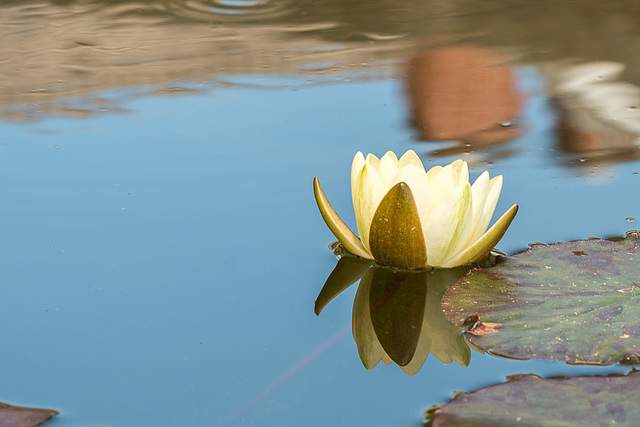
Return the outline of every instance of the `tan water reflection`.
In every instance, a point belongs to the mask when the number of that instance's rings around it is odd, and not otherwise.
[[[533,65],[548,83],[547,89],[560,118],[558,130],[566,150],[599,159],[636,158],[640,126],[638,108],[640,87],[640,6],[634,1],[597,2],[592,0],[527,2],[498,0],[448,2],[436,0],[374,0],[367,2],[352,0],[301,1],[283,0],[210,0],[116,1],[80,0],[76,1],[4,1],[0,8],[0,118],[30,119],[53,114],[80,116],[117,109],[119,101],[95,95],[103,90],[133,88],[172,93],[195,89],[192,84],[225,85],[229,75],[258,74],[301,76],[318,82],[328,75],[367,79],[406,75],[406,83],[417,129],[423,140],[453,140],[452,152],[467,144],[477,147],[505,143],[522,133],[515,119],[523,103],[514,87],[514,68],[523,65]],[[571,87],[571,81],[579,81],[595,69],[602,69],[601,78],[609,83]]]

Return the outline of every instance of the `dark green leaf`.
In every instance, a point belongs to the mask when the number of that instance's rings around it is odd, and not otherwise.
[[[449,321],[467,328],[466,336],[471,342],[489,353],[512,358],[560,360],[571,363],[603,364],[640,362],[640,277],[639,232],[629,232],[625,239],[613,240],[594,239],[547,245],[535,245],[526,251],[504,259],[492,267],[473,270],[449,288],[442,301],[442,307]]]
[[[530,375],[518,375],[504,383],[483,388],[471,393],[460,393],[447,404],[427,411],[427,416],[432,418],[432,427],[456,427],[535,426],[581,427],[588,426],[637,426],[640,419],[640,406],[637,402],[637,391],[640,387],[640,371],[633,371],[624,377],[619,375],[544,379]]]

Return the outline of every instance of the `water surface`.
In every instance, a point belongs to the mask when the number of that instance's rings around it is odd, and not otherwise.
[[[627,372],[627,368],[572,367],[560,363],[507,360],[473,353],[469,368],[431,358],[413,378],[394,365],[364,370],[350,333],[354,286],[338,297],[317,318],[312,304],[336,261],[326,246],[334,239],[323,224],[312,197],[311,180],[316,174],[337,211],[354,227],[349,185],[349,169],[354,152],[417,151],[428,167],[461,158],[470,162],[472,179],[485,170],[505,178],[498,213],[517,202],[522,209],[498,248],[510,254],[531,243],[623,235],[640,215],[635,190],[640,183],[638,156],[640,67],[636,60],[640,24],[636,3],[486,1],[377,2],[164,1],[150,2],[55,1],[3,2],[0,17],[0,178],[0,251],[3,261],[4,303],[1,307],[0,402],[56,408],[62,412],[51,426],[354,425],[419,425],[425,408],[446,401],[453,391],[473,389],[502,381],[506,375],[529,371],[543,376]]]

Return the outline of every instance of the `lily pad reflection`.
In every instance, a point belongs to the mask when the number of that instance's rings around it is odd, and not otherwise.
[[[632,231],[623,239],[593,239],[546,245],[535,245],[526,251],[504,259],[492,267],[473,270],[449,288],[441,303],[448,320],[468,327],[466,334],[470,341],[489,353],[512,358],[557,360],[573,363],[587,364],[640,363],[640,232]]]
[[[466,367],[470,360],[470,347],[460,332],[460,328],[453,325],[445,318],[440,308],[441,299],[448,286],[469,270],[469,267],[424,271],[401,270],[378,266],[370,261],[347,255],[341,258],[316,300],[315,311],[318,315],[330,301],[361,278],[355,297],[352,320],[353,334],[361,360],[367,369],[372,369],[381,361],[387,364],[395,362],[409,375],[414,375],[420,370],[430,353],[447,365],[453,361]]]

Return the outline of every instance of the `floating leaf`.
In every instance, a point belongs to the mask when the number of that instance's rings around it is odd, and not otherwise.
[[[48,420],[53,416],[58,414],[56,410],[31,408],[15,406],[0,402],[0,426],[13,427],[32,427],[37,426]]]
[[[471,393],[459,393],[447,405],[434,407],[426,412],[432,423],[432,427],[447,427],[468,426],[481,427],[506,426],[557,426],[572,427],[617,425],[626,426],[636,426],[640,417],[640,406],[637,402],[637,391],[640,387],[640,371],[633,371],[625,376],[618,375],[543,379],[532,375],[512,376],[507,382],[483,388]]]
[[[627,238],[615,240],[594,239],[546,245],[536,245],[521,253],[503,259],[492,267],[472,270],[448,289],[442,301],[442,308],[450,322],[467,328],[466,334],[469,341],[491,354],[520,359],[542,359],[591,364],[640,363],[640,231],[627,232]]]

